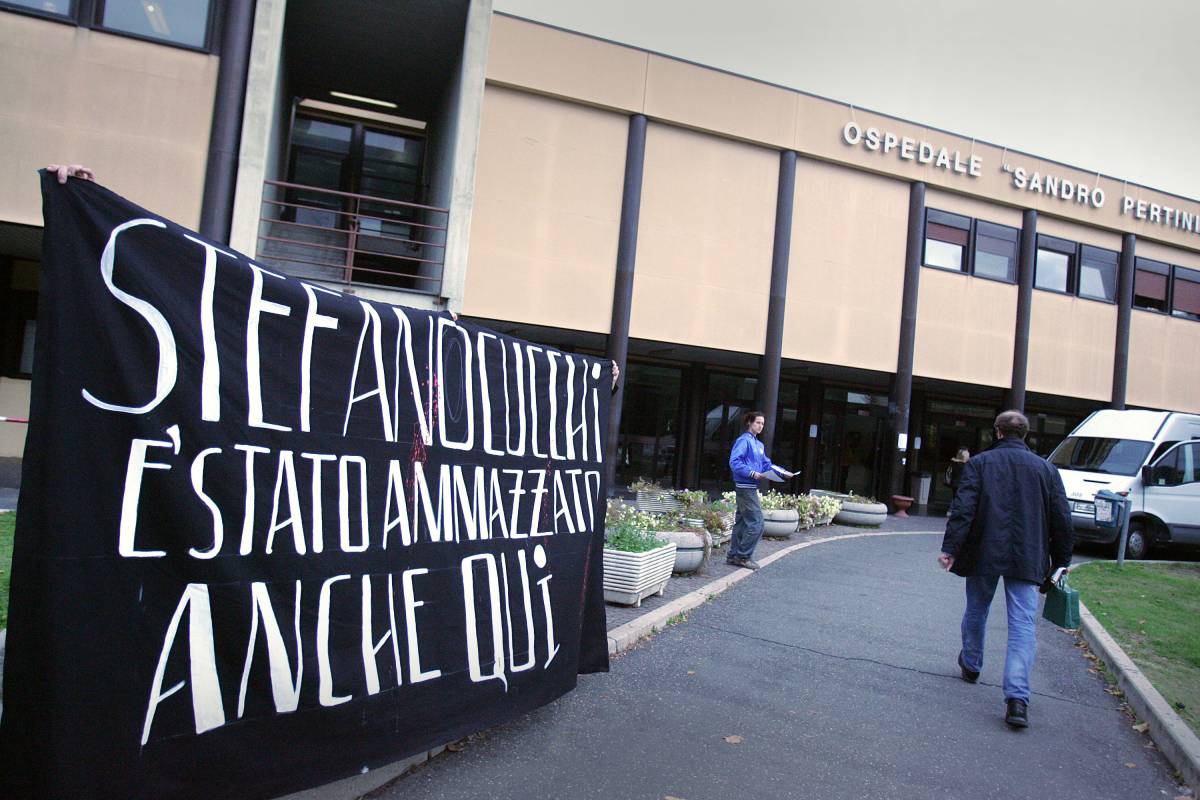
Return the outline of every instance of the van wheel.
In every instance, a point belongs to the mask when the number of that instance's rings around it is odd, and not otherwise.
[[[1144,559],[1150,548],[1150,540],[1145,524],[1140,521],[1130,522],[1125,552],[1125,558],[1132,560]],[[1119,538],[1117,545],[1119,549]]]

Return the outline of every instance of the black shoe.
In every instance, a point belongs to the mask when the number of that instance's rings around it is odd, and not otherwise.
[[[744,559],[741,566],[748,569],[753,570],[758,570],[761,565],[757,562],[750,559]]]
[[[979,671],[973,671],[968,669],[965,664],[962,657],[962,653],[960,652],[957,659],[958,667],[959,665],[962,680],[975,685],[980,675]]]
[[[1010,726],[1014,728],[1027,728],[1029,725],[1026,701],[1018,699],[1006,699],[1007,711],[1005,718],[1005,722]]]
[[[748,560],[743,558],[737,557],[727,557],[725,563],[732,566],[739,567],[745,567]]]

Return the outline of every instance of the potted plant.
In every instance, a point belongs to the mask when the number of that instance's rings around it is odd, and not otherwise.
[[[683,574],[696,572],[706,563],[711,551],[712,541],[702,521],[686,519],[675,511],[655,518],[651,532],[657,537],[675,544],[676,548],[673,572]]]
[[[763,535],[772,537],[785,538],[789,537],[797,530],[799,522],[799,516],[791,496],[771,490],[761,496],[761,504],[764,522]]]
[[[733,513],[722,510],[719,503],[714,503],[702,510],[701,519],[705,528],[709,534],[713,547],[720,547],[730,540],[735,517]]]
[[[826,495],[810,495],[817,508],[817,513],[815,521],[817,525],[825,525],[830,524],[840,511],[842,506],[842,502],[835,497]]]
[[[674,565],[676,545],[665,541],[643,527],[644,523],[631,513],[606,521],[605,542],[603,554],[603,588],[606,602],[638,606],[645,597],[663,594]]]
[[[655,512],[659,513],[680,510],[682,506],[681,502],[675,497],[673,492],[666,490],[656,482],[645,478],[639,478],[629,486],[630,491],[635,493],[637,510],[645,512]]]
[[[835,523],[858,526],[877,527],[883,523],[886,519],[888,511],[886,505],[877,501],[873,498],[850,494],[844,494],[822,490],[814,490],[813,493],[832,498],[840,502],[840,508],[834,518]]]

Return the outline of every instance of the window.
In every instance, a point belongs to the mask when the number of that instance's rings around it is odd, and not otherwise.
[[[923,263],[927,266],[957,271],[966,271],[966,255],[971,223],[970,218],[936,210],[928,209],[926,216],[925,254]]]
[[[200,50],[209,50],[209,41],[216,4],[208,0],[81,0],[0,0],[0,10],[9,10],[57,19],[77,25]]]
[[[5,5],[33,11],[48,16],[68,17],[72,16],[71,0],[1,0],[0,7]]]
[[[1087,245],[1082,245],[1080,255],[1079,287],[1078,296],[1110,302],[1115,302],[1119,263],[1119,253]]]
[[[1036,288],[1067,293],[1074,291],[1073,269],[1075,260],[1076,244],[1069,241],[1039,234],[1037,241],[1037,247],[1034,284]]]
[[[209,14],[209,0],[103,0],[100,24],[107,29],[121,31],[147,38],[162,40],[202,49],[206,43]]]
[[[1017,252],[1021,230],[934,209],[928,209],[926,213],[924,265],[1012,283],[1017,281]]]
[[[1170,267],[1165,263],[1137,257],[1135,261],[1135,273],[1133,307],[1145,310],[1164,312],[1168,311],[1168,282]]]
[[[1129,476],[1137,474],[1152,446],[1150,442],[1096,437],[1078,437],[1072,436],[1064,440],[1050,457],[1050,463],[1063,469]]]
[[[1017,282],[1017,249],[1020,233],[1018,229],[978,220],[976,224],[976,235],[972,274],[979,276],[1011,282]]]
[[[1187,443],[1171,451],[1154,464],[1155,470],[1170,468],[1173,474],[1171,484],[1178,485],[1200,481],[1200,443]]]
[[[1172,288],[1172,313],[1176,316],[1200,320],[1200,271],[1176,266],[1174,270],[1174,276]]]

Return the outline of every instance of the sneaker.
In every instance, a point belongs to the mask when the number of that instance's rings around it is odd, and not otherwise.
[[[968,669],[965,664],[962,657],[962,653],[960,652],[957,659],[958,667],[959,665],[962,680],[975,685],[980,675],[979,671],[973,671]]]
[[[752,570],[757,570],[760,568],[760,564],[750,559],[743,559],[742,567]]]
[[[739,567],[743,567],[746,565],[747,559],[736,557],[727,557],[725,563],[732,566]]]
[[[1012,698],[1006,700],[1007,709],[1005,718],[1005,722],[1010,726],[1014,728],[1027,728],[1029,724],[1027,710],[1027,703],[1023,700]]]

